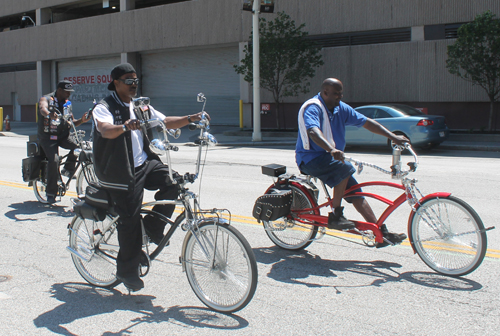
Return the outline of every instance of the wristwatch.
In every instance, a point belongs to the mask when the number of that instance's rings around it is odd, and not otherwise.
[[[191,115],[188,115],[187,120],[190,124],[192,122],[191,117]]]
[[[123,131],[125,132],[129,131],[128,130],[125,124],[123,124],[122,127]]]

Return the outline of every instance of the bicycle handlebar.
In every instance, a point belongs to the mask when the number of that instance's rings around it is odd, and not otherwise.
[[[352,163],[358,167],[357,170],[359,175],[362,171],[364,166],[369,167],[382,172],[386,174],[390,175],[394,178],[398,179],[402,178],[406,176],[411,172],[416,171],[418,164],[418,157],[409,143],[405,143],[404,145],[393,145],[393,154],[391,170],[387,170],[374,164],[369,163],[357,160],[347,156],[344,160]],[[411,168],[408,170],[403,170],[401,166],[401,152],[406,149],[412,154],[413,158],[413,162],[408,162],[407,165]]]
[[[210,128],[210,121],[207,117],[207,113],[204,110],[206,99],[204,95],[200,93],[197,98],[198,102],[203,102],[203,107],[201,115],[201,120],[197,123],[190,123],[188,126],[190,130],[200,129],[200,134],[196,143],[199,145],[198,153],[196,163],[196,174],[187,173],[182,176],[174,177],[172,172],[169,168],[169,175],[172,182],[181,184],[185,182],[194,183],[200,173],[202,147],[206,145],[217,144],[217,141],[213,135],[208,132]],[[176,139],[180,136],[180,129],[168,129],[162,120],[157,118],[144,121],[140,120],[141,131],[145,131],[145,126],[152,126],[163,133],[163,137],[159,139],[150,139],[150,142],[153,152],[160,151],[156,154],[166,154],[168,167],[172,167],[169,151],[172,150],[177,151],[178,147],[171,144],[170,143],[167,135],[171,136]],[[142,101],[137,100],[136,106],[142,104]],[[148,134],[149,132],[145,132],[145,134],[149,139]],[[156,128],[161,126],[161,129]]]

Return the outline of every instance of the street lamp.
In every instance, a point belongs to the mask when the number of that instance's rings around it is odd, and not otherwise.
[[[36,24],[30,16],[25,16],[27,15],[23,16],[22,15],[20,27],[23,28],[27,27],[29,23],[28,21],[29,21],[34,25],[32,26],[36,26]]]
[[[253,16],[253,122],[254,128],[252,136],[252,141],[262,141],[261,124],[260,81],[260,59],[259,55],[260,51],[259,38],[259,20],[258,15],[261,11],[269,13],[272,13],[274,9],[274,0],[245,0],[243,6],[243,10],[250,10],[250,3],[253,1],[251,9]]]

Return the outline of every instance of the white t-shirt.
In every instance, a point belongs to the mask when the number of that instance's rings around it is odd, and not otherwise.
[[[132,144],[134,160],[134,167],[137,167],[143,164],[147,158],[147,154],[143,151],[143,138],[141,130],[131,130],[131,136]],[[98,120],[101,122],[107,123],[114,124],[114,120],[113,116],[109,110],[105,107],[99,103],[93,111],[93,115],[94,121]],[[152,107],[150,105],[150,118],[158,118],[163,121],[166,117],[166,116]],[[129,107],[130,113],[130,119],[137,119],[137,118],[130,104],[124,103],[123,104]],[[96,128],[100,131],[98,127]]]

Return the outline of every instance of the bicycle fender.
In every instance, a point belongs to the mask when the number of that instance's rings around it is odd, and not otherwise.
[[[419,203],[415,206],[415,210],[417,210],[419,206],[419,204],[421,204],[426,201],[433,198],[447,198],[452,194],[448,192],[437,192],[425,196],[419,200]],[[415,255],[417,253],[415,249],[411,234],[410,235],[411,229],[411,224],[416,212],[415,211],[411,211],[408,221],[408,233],[410,244]]]

